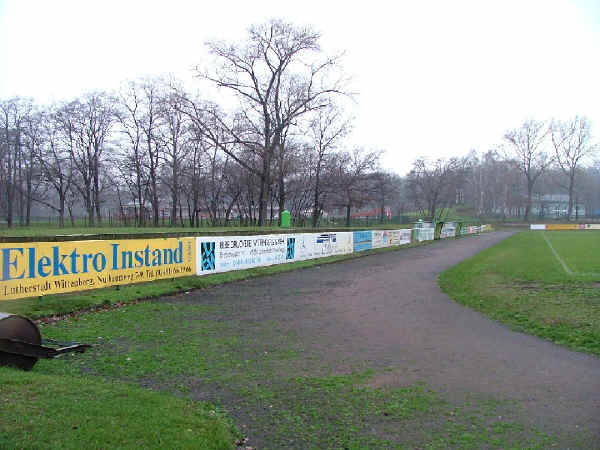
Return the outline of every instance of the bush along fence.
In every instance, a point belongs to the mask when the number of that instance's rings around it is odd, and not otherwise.
[[[434,225],[421,223],[413,229],[352,231],[348,232],[292,233],[257,235],[240,235],[138,239],[88,240],[60,242],[23,242],[0,243],[0,300],[6,300],[55,294],[187,276],[202,275],[353,253],[372,249],[410,244],[414,241],[422,241],[473,234],[492,228],[488,226],[463,226],[447,223],[440,227],[440,232],[436,237]]]

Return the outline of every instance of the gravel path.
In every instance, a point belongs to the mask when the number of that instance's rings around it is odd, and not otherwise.
[[[202,292],[203,301],[229,301],[239,305],[238,314],[249,320],[275,320],[294,330],[306,345],[335,361],[334,371],[344,372],[344,359],[363,361],[371,367],[393,367],[398,369],[383,371],[372,381],[377,385],[408,385],[422,380],[433,389],[451,398],[475,394],[493,395],[499,398],[518,401],[527,420],[545,430],[579,434],[582,430],[600,438],[600,359],[568,350],[541,339],[514,331],[454,302],[438,289],[437,278],[442,271],[511,235],[511,232],[496,232],[457,240],[436,241],[430,245],[380,254],[288,273],[231,284]]]

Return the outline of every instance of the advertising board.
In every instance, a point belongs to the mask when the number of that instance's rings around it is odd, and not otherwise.
[[[456,224],[453,222],[445,222],[440,233],[440,238],[444,238],[455,237],[456,235]]]
[[[408,229],[401,230],[372,230],[372,248],[378,248],[401,245],[408,244],[411,242],[411,236],[412,230]]]
[[[412,230],[410,229],[401,229],[399,230],[394,230],[390,231],[390,245],[393,246],[410,244],[411,240]]]
[[[353,251],[358,252],[371,249],[373,248],[372,241],[372,230],[366,230],[364,231],[357,231],[353,232]]]
[[[546,224],[545,229],[548,230],[576,230],[580,229],[579,224]]]
[[[164,239],[106,240],[30,243],[0,243],[0,300],[56,294],[117,285],[144,282],[160,279],[194,275],[196,271],[195,238],[168,238]]]
[[[435,231],[434,228],[415,228],[415,239],[420,242],[422,241],[433,240]]]
[[[386,247],[390,246],[391,232],[387,230],[372,230],[372,248],[379,248]]]
[[[304,233],[293,235],[288,235],[288,239],[290,238],[294,239],[294,244],[295,248],[293,260],[297,261],[302,260],[317,258],[335,255],[348,254],[353,252],[353,234],[350,232],[338,232],[330,233]]]
[[[210,273],[215,273],[283,263],[295,259],[295,237],[283,234],[275,234],[271,235],[241,236],[207,237],[196,237],[197,275],[204,275]]]

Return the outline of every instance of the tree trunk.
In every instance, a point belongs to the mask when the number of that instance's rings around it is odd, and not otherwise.
[[[99,178],[99,167],[98,156],[96,155],[94,156],[93,171],[94,169],[93,178],[94,185],[93,190],[93,201],[95,209],[97,224],[101,224],[102,220],[100,206],[100,201]]]
[[[59,226],[60,228],[64,228],[64,224],[65,206],[65,196],[63,192],[59,192]]]
[[[151,179],[151,187],[152,191],[151,195],[152,199],[153,217],[153,224],[156,228],[159,224],[159,202],[158,198],[157,189],[156,177],[153,168],[150,175]]]
[[[318,167],[317,169],[315,181],[315,187],[313,203],[312,225],[313,229],[317,227],[318,220],[320,216],[320,202],[319,204],[320,196],[320,171]]]
[[[263,159],[263,171],[260,177],[259,203],[258,207],[259,211],[258,222],[258,226],[264,226],[267,216],[267,212],[268,196],[270,189],[270,153],[271,152],[267,151]]]
[[[172,184],[172,198],[171,225],[175,226],[177,222],[177,209],[179,201],[178,195],[179,191],[178,180],[178,170],[176,156],[176,146],[173,150],[173,154],[172,177],[173,177]]]
[[[279,187],[279,197],[278,201],[279,213],[279,224],[281,227],[281,214],[285,209],[285,192],[284,179],[283,174],[280,174]]]
[[[569,197],[568,202],[568,216],[567,220],[571,221],[571,218],[573,210],[573,203],[574,181],[575,176],[574,172],[569,174],[569,184],[568,193]]]
[[[523,220],[525,222],[529,221],[532,205],[532,190],[528,185],[527,202],[525,212]]]

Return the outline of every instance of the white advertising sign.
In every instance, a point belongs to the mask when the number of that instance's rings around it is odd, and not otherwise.
[[[385,230],[372,230],[372,248],[378,248],[387,247],[391,244],[389,242],[390,238],[389,231]]]
[[[545,224],[530,224],[530,230],[545,230],[546,226]]]
[[[444,224],[440,233],[440,238],[444,238],[455,237],[456,235],[456,224],[452,222],[449,222]]]
[[[390,245],[394,246],[401,245],[410,244],[411,240],[412,230],[410,229],[403,229],[399,230],[394,230],[389,232],[391,233],[390,240]]]
[[[288,235],[275,235],[239,236],[207,237],[198,237],[196,241],[197,251],[197,274],[200,275],[277,264],[286,262],[288,255]]]
[[[422,241],[433,240],[434,238],[434,229],[432,228],[416,228],[415,231],[415,236],[416,240],[420,242]]]
[[[294,239],[294,255],[293,260],[303,260],[343,254],[348,254],[353,252],[353,234],[350,232],[331,232],[327,233],[305,233],[294,235],[289,235],[288,238]]]
[[[408,244],[411,242],[411,236],[412,230],[408,229],[402,230],[372,230],[372,248],[378,248]]]

